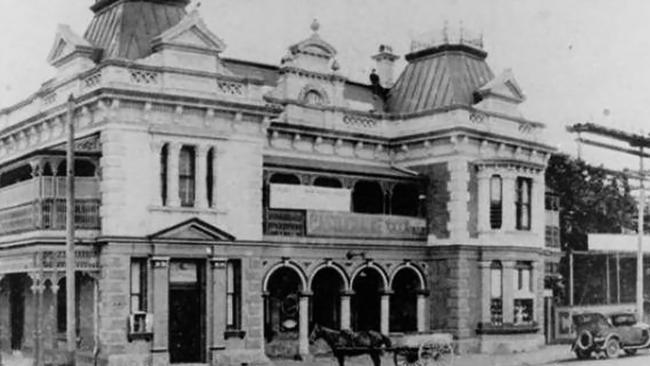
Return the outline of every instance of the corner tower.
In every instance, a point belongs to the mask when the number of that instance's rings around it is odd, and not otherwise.
[[[94,46],[102,50],[102,59],[113,58],[120,58],[132,60],[143,58],[153,53],[151,45],[153,38],[161,34],[179,23],[186,15],[185,7],[189,4],[189,0],[96,0],[91,9],[95,14],[83,37]]]

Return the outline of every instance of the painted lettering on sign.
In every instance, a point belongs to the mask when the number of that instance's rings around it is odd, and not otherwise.
[[[426,223],[424,219],[411,217],[361,214],[326,211],[310,211],[307,211],[307,234],[314,236],[360,237],[403,238],[407,239],[411,238],[421,238],[426,236]]]
[[[270,207],[280,209],[313,210],[341,211],[345,212],[350,210],[351,200],[351,190],[342,188],[333,188],[313,186],[282,184],[270,184]]]

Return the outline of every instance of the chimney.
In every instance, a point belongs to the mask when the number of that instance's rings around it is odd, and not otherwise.
[[[383,44],[379,46],[379,52],[371,58],[376,61],[376,71],[379,77],[380,81],[382,87],[386,88],[390,88],[393,84],[394,80],[393,81],[394,64],[395,60],[399,59],[398,55],[394,54],[391,46]]]

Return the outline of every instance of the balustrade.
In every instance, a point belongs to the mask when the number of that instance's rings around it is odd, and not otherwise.
[[[65,228],[65,222],[66,202],[65,198],[66,188],[66,177],[43,176],[14,184],[0,189],[0,234],[5,234],[33,230],[61,230]],[[100,225],[99,209],[100,205],[99,180],[94,177],[76,177],[75,182],[75,226],[80,229],[99,229]]]

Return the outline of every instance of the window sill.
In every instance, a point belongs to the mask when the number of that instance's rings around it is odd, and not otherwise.
[[[151,205],[147,208],[151,211],[166,212],[172,212],[177,213],[175,212],[188,213],[199,213],[215,215],[224,215],[228,213],[227,210],[222,210],[215,208],[199,208],[195,207],[167,206]]]
[[[225,339],[236,338],[242,339],[245,338],[246,334],[246,331],[234,329],[229,329],[224,332],[224,337]]]
[[[477,329],[477,334],[494,335],[518,334],[522,334],[537,333],[539,330],[539,326],[536,321],[531,323],[521,324],[505,323],[500,325],[496,325],[491,323],[479,323]]]
[[[152,339],[153,337],[153,333],[149,332],[143,333],[145,332],[141,333],[129,333],[127,336],[129,342],[131,342],[135,340],[144,340],[148,341]]]

